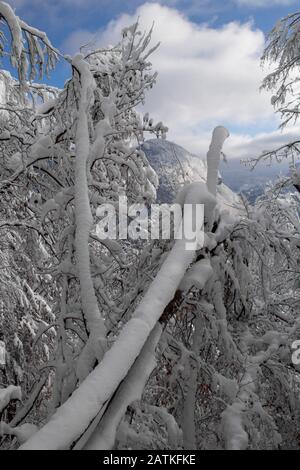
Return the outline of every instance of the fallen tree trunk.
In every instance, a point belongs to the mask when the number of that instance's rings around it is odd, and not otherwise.
[[[197,246],[195,242],[195,249],[187,249],[187,244],[191,245],[190,241],[183,238],[176,241],[149,288],[146,294],[136,309],[132,317],[122,330],[112,347],[107,351],[99,365],[91,372],[70,397],[56,412],[45,426],[20,447],[21,451],[32,449],[58,450],[75,448],[86,433],[88,429],[94,429],[99,415],[101,420],[105,413],[111,413],[115,416],[119,416],[119,412],[114,415],[114,409],[107,411],[108,403],[114,403],[119,400],[129,383],[124,379],[134,371],[134,363],[138,368],[139,361],[137,361],[152,332],[158,329],[157,325],[163,314],[168,320],[170,304],[173,300],[175,308],[178,301],[176,293],[180,283],[191,263],[195,260]],[[214,209],[215,199],[204,183],[193,183],[189,187],[185,187],[179,197],[184,210],[184,204],[203,204],[211,210]],[[124,409],[125,404],[119,402],[118,409]],[[143,374],[141,382],[145,383],[145,378]],[[213,138],[219,136],[214,133]],[[185,234],[185,229],[181,232]]]

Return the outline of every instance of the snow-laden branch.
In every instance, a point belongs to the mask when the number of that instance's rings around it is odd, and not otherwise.
[[[186,250],[186,241],[184,238],[176,241],[173,247],[143,299],[135,311],[131,320],[125,325],[115,343],[104,356],[101,363],[93,370],[73,394],[57,411],[47,424],[20,449],[66,449],[71,447],[73,442],[77,440],[89,426],[101,409],[114,393],[131,368],[146,342],[149,335],[155,326],[165,308],[172,299],[186,271],[195,258],[195,250]],[[194,183],[189,191],[188,187],[183,189],[185,196],[183,202],[211,204],[212,195],[208,191],[205,184],[199,182],[198,186]]]
[[[140,354],[130,370],[126,378],[121,384],[109,407],[109,409],[105,414],[100,424],[84,447],[85,450],[91,450],[95,449],[100,450],[110,449],[114,447],[116,433],[118,426],[126,411],[128,406],[135,401],[141,399],[141,397],[147,381],[156,364],[155,355],[155,350],[160,338],[162,331],[162,327],[158,322],[149,336]],[[83,447],[76,446],[75,449]]]
[[[201,332],[202,328],[200,315],[196,318],[195,325],[195,330],[193,336],[193,341],[192,350],[194,354],[194,357],[189,357],[188,361],[186,374],[188,378],[186,382],[186,392],[184,397],[182,426],[183,436],[183,445],[186,450],[198,449],[197,448],[196,429],[195,416],[197,392],[198,380],[198,363],[196,359],[200,346]]]
[[[79,54],[73,60],[72,64],[79,73],[81,86],[75,144],[76,148],[75,187],[74,186],[75,202],[75,220],[76,226],[75,245],[80,284],[82,309],[85,317],[90,335],[78,362],[77,373],[79,379],[83,380],[92,369],[95,363],[96,357],[99,362],[102,358],[106,333],[105,324],[99,309],[91,275],[89,245],[89,238],[93,220],[90,206],[88,182],[87,177],[87,163],[90,151],[90,144],[88,122],[88,111],[89,107],[93,101],[93,95],[96,85],[94,78],[90,70],[89,64],[83,60],[83,56]]]
[[[15,399],[20,400],[22,396],[21,392],[21,388],[19,386],[9,385],[9,386],[3,389],[2,387],[0,390],[0,413],[6,408],[10,401]]]
[[[46,73],[55,67],[59,55],[63,57],[56,48],[54,48],[45,33],[28,25],[18,17],[7,3],[0,1],[0,19],[4,21],[7,25],[11,35],[10,56],[12,66],[18,70],[20,84],[24,86],[28,77],[27,76],[29,70],[29,80],[32,80],[36,74],[36,69],[38,67],[40,79],[43,75],[44,64]],[[27,42],[27,48],[24,46]]]
[[[20,25],[18,19],[14,13],[13,9],[8,4],[4,2],[0,2],[0,18],[5,20],[9,29],[11,33],[12,38],[11,55],[11,59],[14,66],[17,66],[18,61],[20,60],[23,49],[23,43],[22,30]]]
[[[249,438],[246,426],[246,420],[245,416],[246,412],[249,408],[249,403],[254,402],[253,407],[259,414],[266,415],[271,423],[278,443],[280,443],[281,438],[277,431],[275,423],[269,415],[264,411],[262,411],[262,406],[256,394],[257,388],[258,377],[261,372],[260,365],[266,362],[276,353],[281,345],[286,343],[287,339],[286,336],[274,331],[270,331],[261,338],[262,342],[268,345],[268,349],[260,351],[255,356],[249,355],[246,362],[245,371],[241,380],[239,390],[232,404],[227,406],[222,415],[222,427],[226,449],[231,450],[242,450],[248,448]],[[249,333],[244,339],[243,347],[247,348],[255,343],[254,337]]]
[[[213,196],[216,196],[219,166],[222,148],[225,141],[229,136],[229,132],[226,128],[222,126],[218,126],[213,130],[212,138],[209,149],[207,153],[207,185],[208,189]],[[208,229],[209,231],[212,227],[214,216],[213,210],[208,218]]]
[[[210,146],[207,155],[207,185],[209,190],[215,197],[218,177],[218,172],[221,153],[222,148],[225,141],[229,136],[229,133],[227,129],[221,126],[219,126],[214,129]]]

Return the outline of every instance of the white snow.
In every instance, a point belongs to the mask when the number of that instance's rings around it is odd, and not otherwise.
[[[229,133],[227,129],[221,126],[219,126],[214,129],[210,146],[207,155],[207,186],[210,192],[215,196],[216,196],[217,181],[218,179],[219,164],[220,160],[222,147],[225,141],[229,136]]]
[[[0,133],[0,140],[8,140],[10,137],[10,132],[6,130]]]
[[[243,417],[244,403],[234,402],[232,405],[228,406],[222,414],[222,423],[223,431],[225,439],[225,445],[227,450],[243,450],[247,448],[248,442],[248,435],[244,428]]]
[[[13,171],[16,171],[22,167],[22,156],[20,152],[17,152],[13,154],[13,155],[6,159],[6,160],[5,164],[7,168]]]
[[[149,337],[140,354],[125,379],[114,398],[109,410],[105,415],[99,427],[83,449],[88,450],[100,450],[111,449],[114,445],[117,428],[129,405],[135,401],[141,398],[146,382],[150,374],[156,365],[155,354],[155,349],[160,338],[162,330],[161,325],[158,323],[149,336]]]
[[[8,4],[4,2],[0,2],[0,16],[4,17],[9,27],[12,37],[12,55],[11,59],[14,67],[16,66],[18,61],[19,61],[22,53],[23,48],[23,44],[22,31],[18,19],[15,15],[13,10]]]
[[[20,449],[66,449],[89,425],[103,405],[110,397],[118,385],[126,375],[141,351],[143,346],[165,308],[172,299],[187,269],[194,259],[195,251],[186,249],[186,239],[176,241],[174,245],[142,300],[136,309],[131,320],[125,325],[113,346],[107,351],[99,365],[90,373],[77,390],[73,394],[57,411],[47,424]],[[207,189],[200,193],[196,192],[197,186],[191,184],[190,193],[186,187],[181,198],[181,202],[194,201],[203,202],[203,197],[207,197]],[[128,338],[133,338],[129,343]],[[76,415],[74,409],[78,410]]]
[[[201,259],[201,260],[193,264],[189,270],[186,273],[179,287],[180,290],[188,290],[194,286],[202,290],[209,279],[213,273],[213,270],[210,263],[210,259]]]
[[[0,413],[9,404],[10,400],[16,399],[21,400],[22,396],[21,388],[19,386],[9,385],[8,387],[4,388],[0,388]]]
[[[75,143],[76,147],[75,187],[74,191],[75,197],[75,220],[76,224],[75,245],[77,260],[77,266],[79,274],[82,306],[84,314],[90,334],[89,339],[84,348],[79,358],[76,372],[81,382],[91,370],[95,359],[101,360],[104,352],[105,337],[106,331],[104,320],[100,312],[94,289],[90,268],[89,240],[90,232],[92,225],[92,216],[89,199],[89,194],[87,176],[87,162],[90,150],[90,145],[87,112],[88,108],[93,102],[94,97],[93,95],[96,85],[88,63],[84,61],[82,54],[77,54],[72,61],[73,66],[77,69],[80,74],[81,85],[80,94],[80,99]]]
[[[5,344],[1,339],[0,342],[0,366],[5,366],[6,362],[6,349]]]
[[[22,425],[16,427],[12,427],[6,423],[4,422],[0,422],[0,436],[7,435],[15,436],[18,440],[20,444],[22,444],[27,441],[30,437],[38,431],[38,427],[36,425],[29,423],[25,423]]]
[[[41,115],[49,113],[50,110],[55,107],[55,106],[58,102],[58,99],[54,98],[55,99],[50,99],[41,104],[37,106],[36,110],[37,114],[41,114]]]
[[[234,379],[230,379],[219,373],[216,373],[215,378],[218,383],[220,387],[220,391],[226,395],[229,400],[234,401],[238,392],[238,384],[236,380]]]

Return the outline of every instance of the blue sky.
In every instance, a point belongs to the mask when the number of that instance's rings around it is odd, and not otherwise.
[[[277,20],[297,9],[297,2],[292,0],[169,0],[165,1],[117,0],[6,0],[16,9],[16,13],[29,23],[47,32],[53,44],[64,52],[74,54],[82,43],[92,42],[96,45],[108,45],[118,41],[122,27],[132,23],[139,15],[142,28],[148,28],[155,21],[154,41],[161,41],[161,46],[152,58],[153,66],[159,73],[157,85],[148,98],[146,106],[154,118],[161,120],[170,128],[169,138],[197,153],[205,152],[212,128],[220,124],[227,125],[231,134],[227,152],[234,157],[253,155],[293,137],[298,129],[287,129],[283,135],[277,129],[279,122],[270,104],[270,95],[258,92],[261,81],[267,70],[263,72],[260,65],[260,57],[264,46],[265,36]],[[67,65],[60,65],[51,78],[52,84],[61,86],[70,73]]]
[[[80,28],[95,30],[105,26],[110,21],[117,18],[122,13],[134,14],[138,6],[146,3],[141,0],[34,0],[7,0],[26,21],[39,24],[49,35],[52,40],[59,46],[70,33]],[[269,31],[277,20],[293,11],[297,8],[297,2],[292,0],[229,0],[225,1],[219,0],[169,0],[165,1],[153,1],[153,3],[159,3],[164,6],[175,8],[184,14],[192,21],[198,23],[213,22],[217,28],[225,23],[233,21],[246,22],[253,19],[255,26],[265,32]]]

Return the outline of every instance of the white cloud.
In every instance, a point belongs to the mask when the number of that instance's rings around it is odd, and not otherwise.
[[[255,157],[266,151],[275,149],[288,143],[299,139],[300,125],[297,125],[292,128],[286,128],[282,130],[278,129],[271,132],[265,132],[259,133],[254,136],[237,134],[233,134],[228,142],[226,150],[228,156],[233,158],[240,157],[238,158]]]
[[[278,121],[270,104],[270,96],[259,90],[263,75],[260,65],[260,58],[264,45],[264,36],[262,32],[254,29],[252,24],[230,23],[218,29],[204,25],[194,24],[175,9],[152,3],[146,3],[138,8],[133,16],[124,14],[109,23],[105,29],[93,32],[82,30],[74,32],[64,43],[65,52],[75,52],[82,45],[91,41],[102,46],[119,42],[121,28],[133,23],[139,15],[142,29],[149,28],[155,19],[155,24],[153,36],[153,44],[161,40],[161,46],[152,56],[153,69],[159,72],[157,83],[148,95],[145,107],[155,119],[163,121],[170,129],[168,138],[194,152],[202,154],[206,152],[212,129],[221,123],[230,129],[241,129],[240,133],[234,133],[226,144],[227,152],[235,157],[263,150],[268,142],[272,148],[272,143],[284,138],[276,130]],[[274,132],[257,135],[257,139],[247,135],[247,128],[256,129],[273,128]]]

